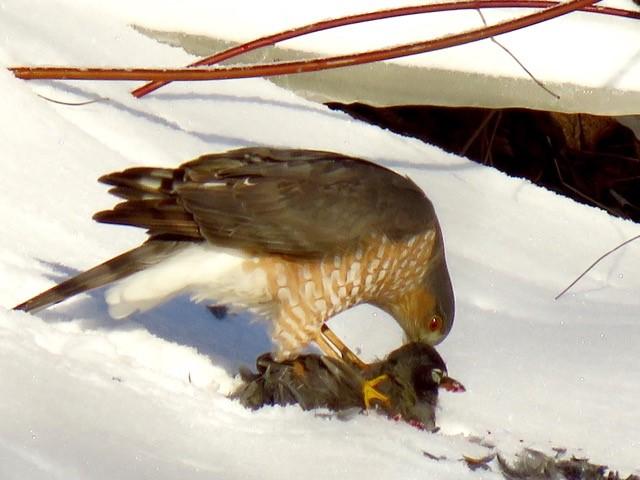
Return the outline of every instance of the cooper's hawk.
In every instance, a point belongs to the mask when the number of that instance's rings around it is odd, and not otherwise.
[[[355,365],[324,356],[314,355],[304,355],[277,363],[268,353],[259,357],[256,363],[257,373],[241,371],[242,383],[231,396],[249,408],[256,409],[266,405],[281,405],[298,404],[305,410],[325,408],[335,411],[369,408],[365,389],[368,383],[376,383],[382,398],[377,401],[378,408],[388,416],[430,430],[435,427],[435,412],[439,387],[457,393],[465,390],[461,383],[448,376],[445,363],[433,347],[423,343],[412,342],[391,352],[384,360],[373,363],[362,369]]]
[[[223,153],[204,155],[177,168],[132,168],[102,177],[99,181],[113,186],[110,192],[125,200],[112,209],[95,214],[96,221],[147,228],[149,239],[142,245],[55,286],[16,307],[25,311],[37,311],[85,291],[115,282],[105,294],[111,315],[117,319],[149,308],[185,291],[196,301],[208,300],[247,309],[272,320],[272,336],[277,360],[294,355],[313,340],[330,354],[321,332],[324,322],[334,315],[359,303],[371,303],[390,313],[405,331],[407,339],[436,344],[448,334],[454,318],[454,297],[445,259],[442,236],[431,202],[412,181],[374,163],[329,152],[262,148],[244,148]]]

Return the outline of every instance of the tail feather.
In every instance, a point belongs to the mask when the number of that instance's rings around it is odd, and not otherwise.
[[[156,264],[176,251],[184,242],[168,241],[148,241],[140,246],[111,259],[55,286],[14,307],[14,310],[21,310],[27,312],[36,312],[61,302],[66,299],[81,293],[100,287],[129,276],[151,265]]]

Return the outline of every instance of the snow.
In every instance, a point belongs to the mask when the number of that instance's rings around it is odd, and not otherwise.
[[[359,478],[499,478],[498,473],[472,473],[460,460],[462,455],[483,456],[491,443],[508,455],[524,445],[545,450],[559,446],[625,473],[640,473],[640,399],[639,244],[632,244],[608,258],[559,301],[552,298],[601,253],[639,232],[638,226],[425,144],[354,120],[260,79],[171,85],[140,101],[128,94],[134,83],[20,81],[1,68],[0,146],[2,151],[0,257],[0,477],[5,479],[282,478]],[[220,321],[182,297],[123,322],[110,319],[102,291],[86,294],[33,316],[9,308],[66,277],[139,244],[145,235],[135,229],[96,224],[90,216],[115,202],[95,180],[102,174],[133,165],[172,166],[206,152],[261,144],[333,150],[374,160],[412,177],[431,197],[442,223],[458,309],[452,333],[439,347],[452,375],[467,386],[466,394],[442,393],[437,419],[442,431],[432,434],[370,414],[342,420],[292,407],[272,407],[253,412],[226,398],[240,364],[252,365],[256,356],[270,348],[265,327],[242,313]],[[146,18],[168,29],[199,28],[211,12],[211,2],[91,2],[6,0],[0,3],[0,64],[145,65],[187,64],[195,59],[181,50],[156,43],[127,25]],[[381,355],[400,344],[400,334],[393,321],[369,306],[347,311],[331,323],[366,359]],[[102,100],[80,107],[53,104],[37,95],[65,101]],[[600,63],[598,67],[615,73],[616,65]],[[348,2],[322,2],[329,9]],[[432,461],[423,452],[447,459]]]

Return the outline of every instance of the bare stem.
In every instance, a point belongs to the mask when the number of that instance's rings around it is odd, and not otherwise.
[[[562,296],[569,290],[579,281],[601,261],[608,256],[621,248],[634,241],[640,238],[640,235],[636,235],[618,245],[601,256],[596,260],[583,272],[570,284],[555,297],[554,297],[556,301]]]
[[[537,79],[529,69],[505,46],[496,39],[493,36],[490,40],[494,43],[512,58],[521,68],[536,84],[553,97],[558,101],[561,97],[544,85],[544,83]],[[478,12],[481,18],[484,25],[488,25],[483,14],[482,10],[478,9]]]

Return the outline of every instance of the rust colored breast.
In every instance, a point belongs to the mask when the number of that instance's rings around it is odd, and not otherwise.
[[[297,352],[317,336],[323,321],[359,303],[388,303],[417,288],[426,271],[433,248],[435,237],[433,230],[401,242],[391,242],[385,236],[372,237],[366,243],[350,252],[343,254],[326,255],[320,259],[296,259],[280,256],[263,257],[246,263],[245,269],[263,269],[267,279],[267,293],[275,306],[273,338],[282,357]]]

